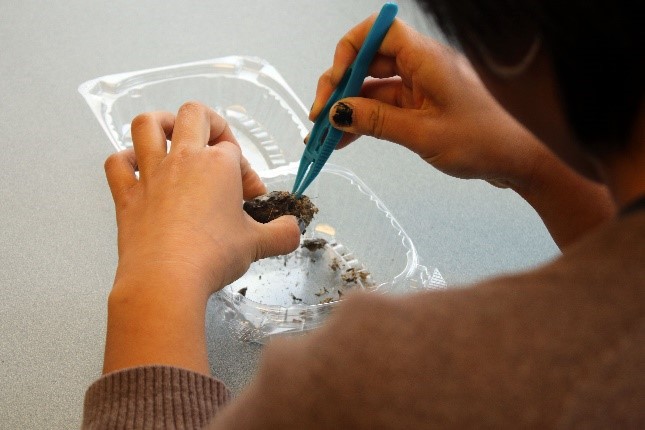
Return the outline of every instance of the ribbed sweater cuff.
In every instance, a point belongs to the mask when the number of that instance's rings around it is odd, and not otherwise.
[[[209,376],[179,368],[164,366],[150,366],[122,370],[104,376],[91,385],[85,396],[83,423],[83,429],[198,429],[204,427],[214,416],[221,406],[230,399],[230,393],[223,383]]]

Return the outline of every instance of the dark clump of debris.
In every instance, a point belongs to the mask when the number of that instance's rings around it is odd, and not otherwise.
[[[273,191],[265,195],[259,196],[252,200],[244,202],[243,209],[255,220],[262,223],[267,223],[283,215],[291,215],[295,216],[304,222],[306,228],[319,210],[311,201],[309,197],[302,195],[299,197],[292,193],[284,191]]]
[[[294,303],[300,303],[304,300],[301,298],[297,297],[292,293],[290,293],[290,295]]]
[[[246,295],[248,288],[249,287],[245,287],[238,290],[238,293],[243,296],[247,296]]]
[[[308,239],[304,240],[301,246],[301,247],[313,252],[320,249],[323,249],[327,243],[326,239],[320,238],[316,238],[314,239]]]

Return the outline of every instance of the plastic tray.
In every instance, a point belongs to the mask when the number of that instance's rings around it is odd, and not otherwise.
[[[306,193],[319,209],[302,240],[325,239],[324,247],[313,251],[301,247],[290,255],[264,259],[254,263],[246,274],[217,294],[216,299],[225,310],[221,313],[236,336],[245,340],[262,342],[273,334],[302,332],[319,326],[332,308],[348,293],[359,290],[388,294],[402,294],[417,290],[446,287],[438,270],[421,265],[413,242],[381,200],[349,169],[328,163]],[[305,107],[276,70],[264,60],[250,57],[231,56],[223,58],[101,77],[81,84],[79,89],[117,151],[131,146],[130,122],[138,113],[154,110],[176,111],[186,100],[198,100],[209,105],[227,119],[242,148],[244,154],[271,190],[291,190],[310,124]]]

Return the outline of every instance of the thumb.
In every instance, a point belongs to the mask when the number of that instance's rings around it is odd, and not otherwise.
[[[421,117],[422,113],[418,110],[401,108],[369,98],[353,97],[340,100],[331,107],[329,115],[329,120],[334,127],[347,133],[359,135],[367,135],[397,143],[419,153],[426,133],[423,132]]]
[[[268,257],[287,254],[293,251],[299,246],[301,233],[297,218],[295,216],[285,215],[271,221],[265,224],[259,224],[259,236],[257,244],[257,250],[256,260]]]

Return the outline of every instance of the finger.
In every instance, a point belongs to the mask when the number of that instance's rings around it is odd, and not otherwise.
[[[387,56],[381,54],[377,54],[374,58],[368,69],[367,75],[372,77],[379,78],[387,78],[399,75],[398,74],[398,66],[395,58]]]
[[[171,153],[178,150],[188,148],[199,148],[209,145],[213,145],[223,141],[232,142],[238,144],[225,119],[220,116],[210,108],[198,102],[188,102],[181,106],[178,112],[173,131]]]
[[[178,111],[173,132],[170,154],[178,153],[181,150],[193,148],[194,149],[204,147],[210,139],[210,124],[208,108],[200,103],[194,102],[187,102],[180,107]]]
[[[109,187],[114,201],[117,205],[122,203],[122,197],[125,192],[137,184],[137,179],[135,173],[137,166],[137,161],[134,149],[130,148],[110,155],[104,163],[104,168]]]
[[[319,79],[316,91],[315,99],[311,109],[309,118],[313,121],[320,113],[334,90],[340,82],[345,72],[355,59],[359,50],[362,45],[367,34],[371,28],[377,14],[373,14],[344,35],[337,43],[333,59],[333,63],[332,67],[323,73]]]
[[[343,133],[338,143],[334,149],[336,150],[341,149],[347,146],[351,143],[356,140],[361,136],[359,135],[348,133]],[[310,135],[307,135],[304,141],[305,146],[306,145],[308,141]]]
[[[347,133],[343,133],[343,135],[341,139],[337,145],[336,144],[335,150],[338,150],[344,148],[355,141],[361,136],[357,134]]]
[[[238,146],[239,146],[236,138],[225,119],[211,109],[209,109],[210,133],[208,144],[211,146],[221,142],[225,141],[233,143]]]
[[[368,79],[363,86],[361,93],[361,97],[373,99],[389,105],[400,106],[401,104],[400,96],[401,92],[401,82],[400,78],[390,78],[388,79]],[[354,134],[349,132],[345,132],[335,149],[342,149],[359,138],[360,134]],[[338,111],[334,110],[331,117],[335,117],[338,115]]]
[[[258,223],[259,237],[258,236],[257,247],[256,260],[273,256],[288,254],[293,251],[299,246],[301,233],[296,217],[289,215],[285,215],[265,224]]]
[[[141,114],[135,117],[131,124],[131,131],[134,149],[141,178],[145,180],[155,169],[167,154],[167,140],[172,134],[174,122],[174,115],[168,112],[154,112]]]
[[[245,157],[242,155],[240,146],[236,142],[222,141],[216,145],[206,148],[210,152],[215,155],[214,160],[218,164],[212,167],[213,172],[219,175],[218,182],[227,189],[233,190],[233,187],[237,188],[241,181],[241,186],[242,196],[245,201],[254,198],[267,192],[266,186]],[[225,180],[228,185],[223,185]]]
[[[331,69],[329,69],[319,77],[316,92],[315,99],[310,111],[309,119],[314,122],[323,109],[329,98],[335,89],[335,85],[331,80]],[[395,60],[386,56],[377,55],[373,61],[368,71],[368,76],[375,78],[390,78],[398,76],[397,67]]]
[[[335,88],[341,80],[345,72],[355,59],[364,41],[376,18],[376,14],[373,14],[353,28],[342,37],[337,44],[333,59],[333,64],[331,71],[330,82]]]
[[[314,122],[318,116],[323,109],[327,101],[333,92],[335,87],[331,82],[331,69],[329,69],[323,73],[318,80],[315,98],[309,113],[309,119]]]
[[[242,177],[243,197],[246,200],[254,198],[267,192],[267,188],[255,170],[251,166],[247,159],[242,156],[240,162],[241,173]]]
[[[242,169],[243,159],[240,146],[236,142],[222,141],[216,145],[204,147],[204,149],[214,156],[212,159],[216,164],[209,167],[212,171],[212,173],[218,177],[220,182],[225,177],[228,183],[229,181],[239,183],[242,176],[241,169]]]
[[[403,49],[408,49],[412,42],[417,40],[414,30],[399,19],[395,19],[385,36],[372,63],[369,74],[374,76],[378,75],[393,76],[396,72],[396,60]],[[331,71],[330,81],[335,87],[340,82],[345,72],[356,57],[374,23],[377,15],[374,14],[353,28],[338,42]]]
[[[386,104],[400,107],[402,103],[401,97],[402,87],[402,81],[400,77],[391,77],[393,78],[378,79],[368,78],[362,86],[360,97],[374,99]],[[360,136],[346,131],[337,145],[335,149],[341,149],[347,146]],[[338,111],[334,110],[330,116],[333,118],[338,115]],[[305,139],[305,144],[308,142],[309,134]],[[332,125],[337,125],[333,120]]]
[[[414,109],[404,109],[372,99],[356,97],[343,99],[334,105],[330,112],[330,122],[337,128],[347,133],[370,136],[391,141],[402,145],[420,154],[424,148],[423,144],[427,141],[428,131],[426,125],[428,120],[422,116],[428,114],[423,111]],[[419,127],[420,123],[424,123],[424,127]]]
[[[327,100],[339,83],[348,68],[356,58],[357,54],[374,22],[376,13],[359,24],[342,37],[338,43],[334,55],[333,66],[320,76],[317,88],[315,99],[310,112],[310,119],[314,120],[322,110]],[[368,70],[368,75],[376,77],[391,77],[399,74],[397,56],[402,48],[413,39],[415,32],[399,19],[395,19],[384,39]]]
[[[403,87],[401,78],[397,77],[391,77],[393,78],[375,79],[368,78],[363,85],[361,90],[360,97],[373,99],[383,103],[395,106],[402,107],[402,103],[401,96]]]
[[[239,166],[242,184],[243,198],[246,200],[254,198],[267,192],[266,186],[257,173],[252,167],[248,160],[242,155],[241,148],[236,141],[223,140],[223,136],[234,138],[233,134],[224,121],[225,126],[224,130],[214,125],[213,137],[210,146],[218,145],[216,147],[210,148],[210,150],[220,152],[232,152],[234,157],[239,160]]]
[[[231,142],[237,145],[237,141],[226,120],[210,108],[198,102],[186,102],[179,110],[173,134],[173,146],[180,147],[184,146],[195,147],[201,147],[205,145],[211,146],[223,141]]]

